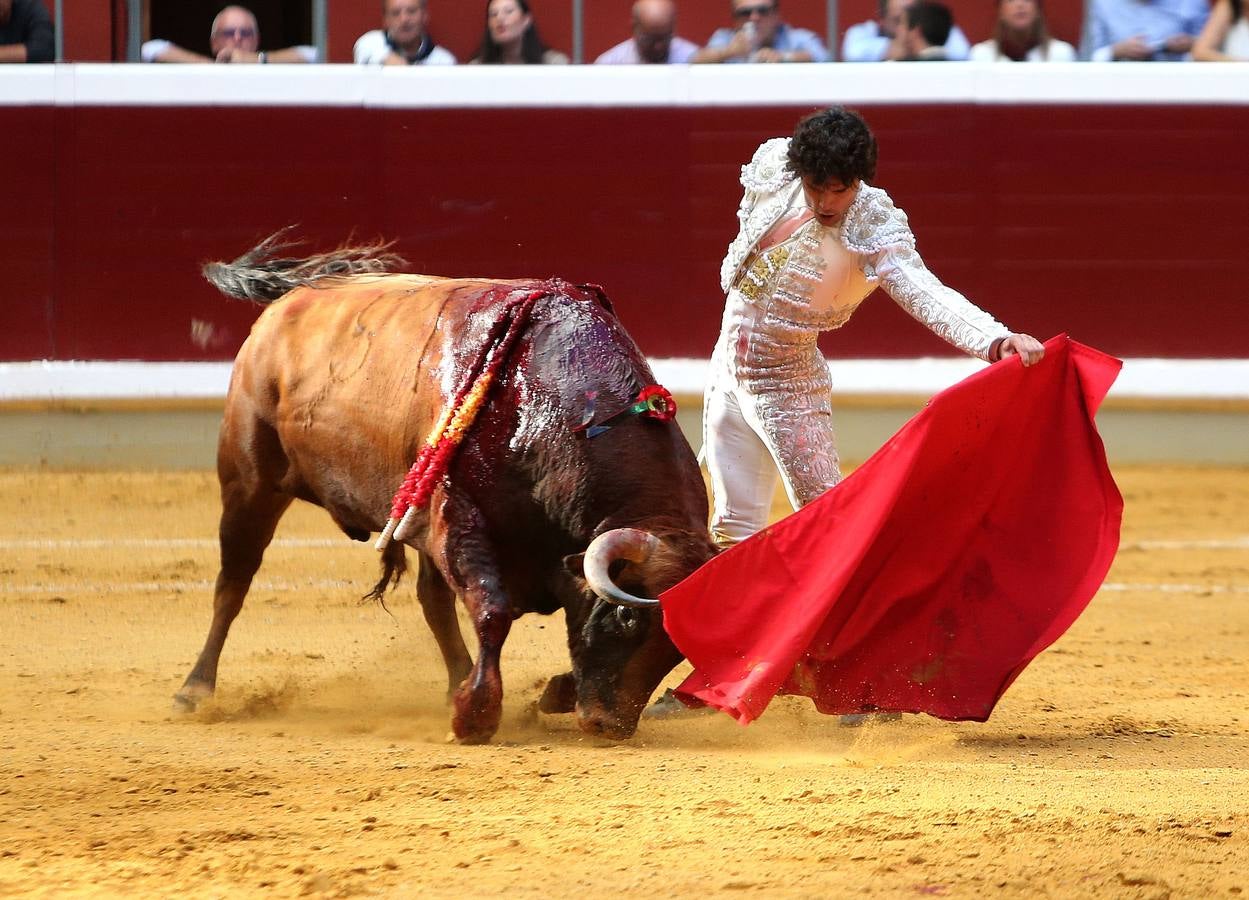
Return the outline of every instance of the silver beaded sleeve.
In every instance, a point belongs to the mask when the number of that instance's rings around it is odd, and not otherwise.
[[[877,281],[902,308],[944,340],[968,354],[987,360],[994,341],[1010,334],[1009,329],[958,292],[946,286],[929,270],[916,250],[915,241],[906,216],[881,189],[864,185],[845,226],[843,237],[848,247],[863,255],[865,273],[870,281]]]

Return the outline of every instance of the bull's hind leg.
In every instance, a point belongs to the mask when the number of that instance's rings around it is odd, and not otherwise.
[[[447,670],[448,680],[448,699],[453,699],[455,692],[467,677],[472,667],[472,660],[465,645],[455,610],[455,597],[442,574],[437,569],[432,558],[423,552],[418,552],[417,594],[427,623],[437,642]]]
[[[439,513],[431,518],[431,544],[443,575],[464,600],[478,639],[477,661],[453,695],[452,731],[462,743],[484,743],[496,732],[501,719],[503,690],[500,668],[500,655],[512,622],[511,606],[503,589],[496,555],[487,533],[486,523],[476,506],[461,496],[448,498],[440,505]]]
[[[184,683],[175,696],[175,710],[189,712],[203,699],[212,695],[215,689],[219,658],[231,625],[241,609],[253,578],[261,563],[264,551],[272,539],[277,524],[292,499],[267,487],[257,489],[254,485],[236,483],[224,484],[222,493],[223,509],[219,530],[221,565],[214,589],[213,617],[203,649]]]

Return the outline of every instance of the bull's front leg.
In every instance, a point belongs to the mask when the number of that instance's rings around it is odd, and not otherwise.
[[[452,731],[461,743],[485,743],[497,730],[501,719],[503,690],[500,666],[500,655],[513,619],[510,603],[503,589],[496,555],[486,535],[485,523],[479,511],[467,501],[462,498],[443,502],[432,531],[440,550],[436,555],[439,566],[463,599],[478,639],[477,661],[452,697],[453,710]]]

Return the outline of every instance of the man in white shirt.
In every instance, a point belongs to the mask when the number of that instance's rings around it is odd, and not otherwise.
[[[427,0],[383,0],[384,29],[370,31],[361,36],[354,45],[353,57],[356,64],[375,65],[454,65],[457,61],[451,52],[435,44],[428,31],[429,15]]]
[[[675,35],[677,10],[673,0],[636,0],[632,8],[632,37],[614,46],[595,59],[595,64],[687,64],[699,49],[697,44]]]
[[[915,0],[880,0],[880,14],[878,19],[856,24],[847,29],[843,39],[841,54],[841,62],[870,62],[906,59],[907,53],[903,37],[905,9]],[[950,35],[944,46],[945,58],[949,60],[966,60],[970,53],[970,42],[956,24],[951,30]]]
[[[146,62],[171,63],[223,63],[227,64],[276,63],[316,63],[318,58],[317,48],[311,46],[301,45],[270,51],[260,51],[260,32],[256,17],[249,9],[239,6],[226,6],[214,19],[210,33],[211,57],[178,46],[167,40],[155,39],[145,42],[141,48],[141,61]]]

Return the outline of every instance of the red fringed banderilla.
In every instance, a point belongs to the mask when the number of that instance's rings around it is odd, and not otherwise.
[[[513,299],[504,307],[475,363],[419,452],[394,498],[386,525],[374,545],[378,551],[383,551],[392,539],[403,540],[409,536],[412,521],[419,510],[426,505],[436,485],[446,473],[455,452],[486,400],[488,393],[518,336],[524,329],[534,302],[550,293],[539,288]]]

